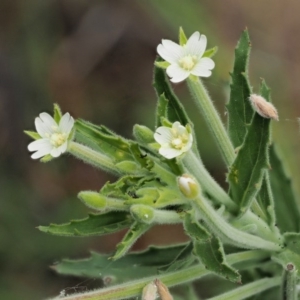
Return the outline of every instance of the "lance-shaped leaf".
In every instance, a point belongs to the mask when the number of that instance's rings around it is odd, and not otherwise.
[[[243,142],[246,133],[247,127],[250,123],[253,115],[253,111],[251,105],[249,101],[249,97],[251,93],[251,88],[249,83],[248,74],[248,65],[251,45],[247,28],[242,34],[235,50],[235,58],[233,70],[231,74],[232,82],[230,86],[231,90],[230,95],[230,100],[227,105],[228,115],[228,130],[231,141],[234,147],[239,147]]]
[[[136,241],[139,238],[147,231],[152,227],[152,225],[144,224],[145,223],[134,222],[122,240],[116,247],[116,251],[114,255],[110,259],[114,260],[118,260],[126,254]]]
[[[264,218],[271,227],[271,228],[275,226],[276,222],[275,210],[273,196],[272,190],[270,184],[269,174],[267,170],[265,170],[264,173],[261,188],[257,196],[257,201],[264,215]]]
[[[175,94],[171,86],[164,70],[160,68],[155,66],[154,69],[154,81],[153,85],[156,91],[158,97],[158,101],[156,113],[156,127],[163,126],[162,121],[163,117],[167,119],[171,122],[179,121],[184,126],[188,124],[190,125],[193,133],[194,141],[192,149],[198,155],[197,147],[196,142],[196,137],[193,129],[194,127],[193,123],[188,116],[183,105]],[[156,61],[162,60],[158,57]]]
[[[109,260],[109,255],[103,255],[92,251],[90,258],[78,260],[72,260],[66,259],[51,267],[57,272],[61,274],[93,278],[101,278],[105,281],[109,280],[113,283],[121,282],[136,279],[147,276],[156,275],[161,268],[174,262],[186,248],[186,244],[176,245],[169,247],[150,247],[146,250],[142,252],[135,252],[127,255],[116,261]]]
[[[209,270],[233,282],[241,283],[241,277],[237,270],[231,267],[226,261],[225,255],[222,244],[219,239],[213,236],[201,225],[197,221],[192,213],[187,213],[184,222],[184,227],[187,234],[192,238],[194,246],[194,253],[198,258],[205,266]]]
[[[38,229],[44,232],[55,235],[62,236],[79,237],[104,235],[112,233],[117,232],[125,228],[128,228],[133,221],[129,214],[125,212],[110,212],[103,214],[90,214],[87,218],[79,220],[74,220],[68,223],[58,225],[56,224],[52,224],[48,226],[39,226]]]
[[[156,126],[161,126],[161,117],[166,117],[169,121],[173,122],[178,121],[183,125],[189,124],[192,125],[192,123],[187,114],[183,106],[173,91],[167,78],[164,70],[155,66],[154,71],[154,82],[153,84],[159,98],[159,102],[157,108],[156,122]],[[157,61],[160,61],[159,57]]]
[[[270,178],[271,184],[274,195],[276,218],[277,216],[277,222],[279,229],[283,232],[299,232],[300,228],[300,215],[299,208],[297,204],[298,202],[293,190],[291,178],[287,174],[282,161],[274,145],[270,149],[270,165],[271,163]]]
[[[243,144],[238,153],[233,165],[231,166],[228,178],[230,185],[231,196],[235,202],[239,205],[241,214],[244,214],[251,205],[261,187],[262,182],[265,169],[269,166],[268,159],[268,151],[270,136],[270,119],[263,118],[257,113],[255,113],[252,119],[251,125],[249,127]],[[270,91],[263,80],[261,85],[260,94],[267,100],[269,101]]]
[[[284,234],[285,246],[283,250],[283,251],[273,255],[272,259],[279,263],[283,266],[284,269],[286,269],[287,265],[291,263],[295,266],[297,270],[300,270],[300,234],[298,233],[286,233]],[[300,276],[300,274],[297,275]]]
[[[80,119],[76,121],[75,125],[76,127],[76,139],[101,152],[113,159],[117,162],[129,161],[133,160],[133,158],[129,148],[130,146],[130,142],[120,136],[115,134],[103,126],[97,126],[86,121]]]

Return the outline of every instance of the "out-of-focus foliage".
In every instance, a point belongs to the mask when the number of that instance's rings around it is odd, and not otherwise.
[[[99,190],[108,176],[67,156],[46,165],[31,160],[26,150],[29,139],[21,132],[25,129],[33,130],[33,119],[39,112],[52,109],[52,102],[58,102],[64,111],[68,111],[75,117],[81,117],[107,126],[130,138],[133,123],[142,123],[154,128],[149,110],[154,111],[155,93],[150,84],[157,45],[162,38],[172,38],[177,35],[178,26],[183,26],[189,34],[196,30],[208,35],[210,46],[218,45],[219,50],[214,59],[217,64],[207,88],[217,86],[215,90],[224,92],[212,92],[212,98],[217,100],[215,104],[224,114],[224,104],[228,99],[229,71],[233,60],[232,50],[241,31],[248,26],[255,48],[252,53],[250,73],[261,74],[273,88],[273,101],[279,111],[280,122],[274,126],[274,140],[284,140],[281,154],[289,159],[293,177],[300,178],[298,163],[292,160],[300,150],[300,140],[296,118],[300,116],[299,86],[293,78],[299,78],[300,72],[299,64],[300,42],[294,38],[300,27],[298,14],[300,3],[268,0],[258,4],[251,1],[176,1],[171,4],[167,1],[127,1],[107,0],[103,1],[45,0],[16,1],[2,0],[0,4],[0,197],[1,204],[0,219],[0,248],[1,270],[0,299],[40,299],[46,295],[58,294],[60,290],[76,285],[80,282],[57,277],[47,266],[54,264],[54,259],[67,256],[86,256],[89,250],[109,251],[113,249],[119,237],[103,237],[101,245],[91,238],[87,240],[62,239],[43,234],[34,228],[38,225],[65,221],[72,210],[72,217],[83,218],[86,214],[86,209],[75,197],[79,190],[90,189]],[[219,170],[220,156],[213,150],[211,140],[207,138],[202,121],[198,120],[195,126],[199,139],[198,144],[206,164],[216,178],[224,185],[224,170]],[[156,228],[140,240],[135,247],[142,248],[149,243],[166,243],[173,235],[176,242],[186,239],[177,227]],[[69,290],[91,289],[94,285],[99,286],[99,282],[91,280]],[[186,102],[189,109],[189,96],[179,84],[175,90]],[[193,120],[193,110],[189,110]],[[259,91],[255,84],[254,91]],[[113,119],[112,114],[119,116]]]

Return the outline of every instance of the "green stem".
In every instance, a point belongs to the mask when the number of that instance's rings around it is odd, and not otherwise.
[[[216,297],[209,298],[209,300],[240,300],[245,299],[251,296],[253,296],[269,289],[279,285],[281,279],[280,277],[276,277],[274,278],[267,278],[261,279],[238,288]]]
[[[158,279],[163,282],[166,286],[170,287],[181,284],[193,281],[212,273],[206,269],[204,265],[198,263],[198,265],[177,271],[161,275],[152,276],[122,284],[101,289],[90,292],[79,294],[75,294],[68,296],[59,298],[61,300],[113,300],[128,299],[128,298],[141,296],[142,290],[148,283],[154,281],[152,280]],[[265,258],[266,254],[259,251],[244,251],[244,252],[227,255],[226,259],[229,264],[233,264],[248,261],[258,261]],[[56,298],[50,300],[54,300],[58,298]]]
[[[297,272],[298,272],[295,267],[292,263],[288,263],[290,264],[287,264],[285,271],[284,269],[282,284],[282,299],[285,300],[296,300],[298,299],[297,294]]]
[[[214,233],[225,242],[234,245],[238,247],[252,249],[260,249],[272,251],[280,251],[281,249],[280,244],[265,240],[257,236],[252,235],[241,231],[232,226],[223,219],[210,205],[204,197],[200,196],[191,201],[198,213],[200,218],[202,218]]]
[[[227,166],[231,166],[235,158],[235,154],[234,149],[229,138],[225,128],[221,120],[219,115],[214,106],[207,91],[202,83],[199,78],[193,78],[188,78],[187,83],[196,104],[198,108],[204,117],[206,122],[209,127],[220,150],[224,160]]]
[[[108,157],[86,146],[73,141],[71,141],[68,148],[68,152],[87,163],[100,168],[104,170],[109,171],[115,173],[120,173],[120,171],[115,165],[113,161]]]
[[[183,159],[183,163],[187,171],[193,175],[200,182],[201,188],[210,195],[211,195],[213,199],[221,204],[224,204],[227,209],[235,216],[238,211],[238,207],[224,190],[212,177],[206,169],[202,162],[200,158],[195,155],[192,151],[188,151]],[[234,218],[234,224],[237,226],[242,227],[249,224],[255,224],[257,227],[257,233],[262,237],[268,240],[278,241],[278,238],[264,221],[249,210],[239,219]]]

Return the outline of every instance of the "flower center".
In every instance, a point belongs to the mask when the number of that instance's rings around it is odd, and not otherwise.
[[[66,134],[62,133],[53,133],[50,138],[50,141],[51,143],[54,147],[58,147],[65,143],[66,139]]]
[[[183,145],[183,141],[179,136],[178,138],[174,138],[171,143],[174,148],[177,149],[181,149]]]
[[[189,71],[193,69],[196,64],[197,60],[197,58],[194,54],[193,56],[191,55],[186,55],[186,56],[180,59],[179,61],[179,65],[184,69]]]

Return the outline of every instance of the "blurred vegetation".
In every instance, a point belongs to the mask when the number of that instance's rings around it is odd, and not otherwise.
[[[210,47],[217,45],[220,49],[215,58],[216,66],[212,77],[206,80],[207,86],[225,122],[225,104],[228,99],[229,75],[233,59],[233,50],[241,31],[248,25],[253,47],[250,65],[251,79],[257,91],[259,78],[263,76],[272,88],[273,101],[279,112],[280,122],[274,124],[273,138],[281,144],[281,151],[288,159],[295,186],[299,191],[298,155],[300,148],[300,139],[297,119],[300,115],[299,93],[300,87],[297,81],[300,74],[300,42],[296,37],[300,28],[298,14],[300,3],[292,0],[266,0],[258,3],[251,1],[218,1],[198,0],[163,1],[73,0],[1,0],[0,5],[0,192],[1,197],[0,226],[0,260],[1,264],[0,299],[41,299],[51,295],[57,295],[64,289],[70,287],[69,293],[102,284],[94,281],[82,282],[76,279],[59,277],[48,267],[63,257],[79,258],[86,256],[91,249],[109,253],[118,240],[118,236],[89,239],[66,239],[45,235],[34,227],[52,222],[61,222],[85,216],[87,211],[76,197],[78,192],[85,189],[96,190],[113,177],[93,169],[70,157],[65,156],[46,165],[30,159],[26,149],[29,139],[22,133],[24,129],[34,130],[34,118],[42,111],[51,111],[53,102],[59,103],[63,110],[98,124],[105,124],[117,132],[129,137],[134,123],[141,123],[154,127],[155,94],[151,85],[153,62],[156,56],[156,47],[162,38],[176,39],[178,27],[182,25],[188,35],[197,30],[207,35]],[[200,147],[205,163],[214,176],[225,186],[225,170],[215,146],[206,133],[207,129],[197,116],[184,85],[180,84],[174,87],[195,120]],[[171,240],[184,241],[184,234],[174,226],[167,226],[162,229],[154,229],[137,243],[136,248],[142,248],[150,243],[163,244]]]

